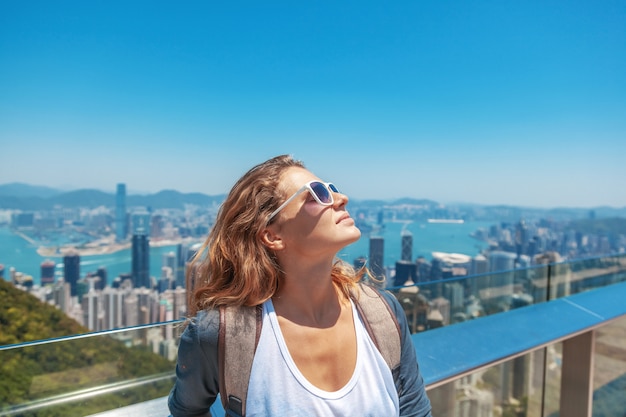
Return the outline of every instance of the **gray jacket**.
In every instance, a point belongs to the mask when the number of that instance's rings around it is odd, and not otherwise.
[[[210,409],[219,392],[218,351],[219,309],[198,312],[195,319],[191,320],[181,337],[178,353],[176,372],[177,379],[169,395],[168,403],[170,411],[174,417],[211,417]],[[392,371],[399,398],[400,416],[431,417],[431,405],[426,393],[423,379],[420,372],[406,317],[401,306],[393,294],[385,291],[381,292],[396,316],[401,330],[401,361],[399,366]]]

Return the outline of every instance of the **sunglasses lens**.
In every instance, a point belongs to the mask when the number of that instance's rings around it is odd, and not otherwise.
[[[339,193],[339,191],[334,184],[330,183],[329,186],[330,190],[336,193]]]
[[[319,182],[314,182],[310,184],[311,188],[319,200],[324,204],[332,204],[332,196],[327,187],[323,183]]]

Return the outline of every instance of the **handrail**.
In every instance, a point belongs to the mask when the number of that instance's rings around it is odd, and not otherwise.
[[[15,349],[52,343],[69,341],[98,336],[104,336],[113,334],[145,329],[167,325],[178,324],[184,323],[186,319],[180,319],[164,322],[159,322],[141,325],[91,332],[58,337],[18,343],[0,346],[0,351]]]
[[[175,375],[173,369],[172,372],[165,372],[160,374],[119,382],[104,385],[75,391],[32,401],[12,407],[4,411],[0,410],[0,417],[20,415],[23,413],[35,411],[40,409],[65,403],[73,402],[119,391],[169,379],[173,379]]]

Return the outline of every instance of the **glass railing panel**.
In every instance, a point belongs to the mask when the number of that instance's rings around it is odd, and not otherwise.
[[[457,323],[567,296],[584,291],[626,281],[626,255],[620,254],[565,262],[541,265],[505,271],[460,277],[396,287],[388,288],[398,299],[402,305],[407,316],[411,330],[414,333]]]
[[[557,349],[540,349],[507,361],[475,372],[428,391],[433,409],[432,414],[437,417],[478,416],[543,417],[559,411],[560,363]]]
[[[592,412],[593,417],[622,416],[626,407],[626,316],[596,330],[594,364],[594,388]]]
[[[399,300],[405,311],[412,333],[423,331],[479,318],[540,302],[546,301],[548,296],[548,266],[538,266],[538,267],[484,274],[397,287],[389,289]]]
[[[4,346],[0,352],[0,416],[53,416],[88,415],[166,396],[172,387],[177,349],[176,341],[180,334],[180,323],[176,322],[86,335],[15,346]]]
[[[558,278],[564,287],[568,288],[567,295],[575,294],[581,292],[617,283],[626,281],[626,255],[614,255],[612,256],[606,256],[575,260],[565,263],[553,265],[559,272]]]

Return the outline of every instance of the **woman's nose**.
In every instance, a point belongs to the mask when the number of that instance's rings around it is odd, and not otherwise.
[[[339,192],[334,192],[334,202],[337,207],[339,207],[343,206],[347,204],[349,200],[348,196]]]

